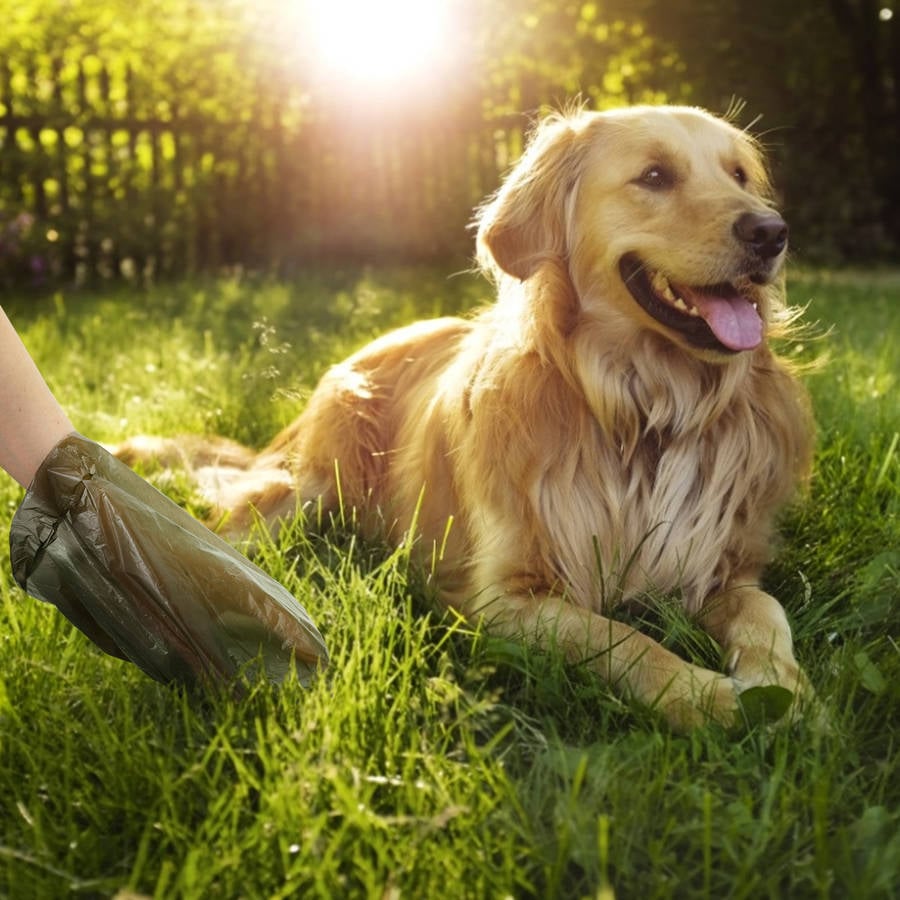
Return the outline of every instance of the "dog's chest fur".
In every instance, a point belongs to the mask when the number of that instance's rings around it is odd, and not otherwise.
[[[644,593],[681,591],[688,607],[693,607],[726,579],[730,554],[752,499],[745,465],[739,460],[728,472],[707,465],[716,448],[716,434],[672,438],[650,431],[632,448],[626,449],[619,440],[595,427],[595,445],[584,449],[570,481],[551,479],[534,485],[537,512],[542,519],[549,543],[555,547],[555,565],[575,596],[599,609]]]
[[[562,395],[578,390],[551,370],[535,370],[531,384],[517,363],[519,391],[508,393],[509,384],[496,374],[470,394],[469,429],[451,440],[457,454],[470,459],[487,447],[504,449],[463,472],[480,471],[477,483],[466,484],[463,473],[461,505],[470,511],[471,551],[476,558],[472,588],[513,578],[532,583],[535,590],[563,587],[575,602],[598,609],[649,592],[680,592],[687,607],[693,609],[745,564],[757,565],[767,543],[773,502],[771,473],[783,465],[784,452],[766,415],[753,408],[753,383],[761,376],[748,365],[737,374],[714,370],[692,380],[683,372],[669,372],[663,359],[655,370],[615,369],[608,360],[598,360],[593,372],[583,372],[580,403]]]

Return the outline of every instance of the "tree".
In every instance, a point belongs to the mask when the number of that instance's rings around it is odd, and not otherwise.
[[[900,180],[893,175],[900,150],[900,25],[885,0],[508,0],[450,0],[454,65],[379,91],[362,79],[343,85],[318,73],[308,18],[317,0],[0,0],[0,277],[13,278],[36,259],[58,274],[84,269],[114,274],[127,262],[171,272],[228,262],[267,266],[327,247],[337,253],[437,255],[464,246],[467,216],[521,149],[529,121],[544,106],[560,107],[579,99],[595,108],[641,102],[690,102],[724,113],[745,104],[736,119],[759,135],[772,153],[796,249],[809,259],[886,257],[900,248]]]

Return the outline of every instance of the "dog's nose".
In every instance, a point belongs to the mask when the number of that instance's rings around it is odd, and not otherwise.
[[[738,240],[745,244],[759,257],[763,259],[768,259],[776,256],[782,252],[787,244],[788,230],[787,224],[777,213],[745,213],[738,218],[733,227],[733,231]]]

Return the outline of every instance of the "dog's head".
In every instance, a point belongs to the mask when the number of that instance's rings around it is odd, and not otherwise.
[[[538,127],[524,155],[492,201],[479,213],[479,258],[488,269],[527,281],[548,261],[564,265],[584,315],[600,319],[622,339],[638,330],[653,329],[699,357],[722,360],[759,346],[781,300],[779,275],[787,247],[787,225],[771,204],[770,184],[758,145],[745,132],[701,110],[684,107],[638,107],[621,110],[553,117]]]

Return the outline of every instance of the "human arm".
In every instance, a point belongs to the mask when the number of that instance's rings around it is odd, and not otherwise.
[[[51,392],[5,312],[0,307],[0,466],[25,488],[30,484],[39,466],[53,447],[68,434],[74,431],[72,423]]]

